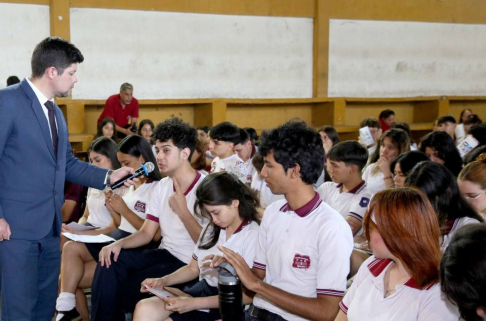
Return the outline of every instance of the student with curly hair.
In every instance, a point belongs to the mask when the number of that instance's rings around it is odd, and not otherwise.
[[[262,139],[259,151],[264,157],[265,163],[261,174],[273,193],[285,195],[285,200],[276,201],[266,208],[260,228],[257,248],[252,271],[240,255],[229,249],[221,248],[226,260],[235,268],[240,279],[245,287],[256,294],[250,307],[246,312],[246,320],[280,320],[329,319],[334,318],[338,310],[338,304],[346,288],[346,277],[349,273],[350,259],[353,243],[351,230],[342,216],[319,198],[313,186],[322,171],[324,156],[322,141],[318,133],[301,121],[290,121],[272,130]]]
[[[447,133],[442,131],[434,132],[427,135],[422,141],[420,146],[420,150],[426,154],[432,162],[435,162],[445,166],[446,168],[450,170],[453,175],[457,177],[462,168],[463,162],[458,150],[457,149],[452,138]]]

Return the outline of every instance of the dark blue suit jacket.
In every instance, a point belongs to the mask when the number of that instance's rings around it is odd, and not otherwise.
[[[107,170],[98,168],[73,157],[68,137],[68,132],[65,120],[59,107],[55,106],[55,114],[58,130],[59,140],[57,154],[55,156],[47,118],[39,101],[25,78],[22,83],[0,90],[0,218],[5,218],[10,226],[12,234],[11,239],[38,240],[44,238],[54,225],[56,234],[59,234],[62,221],[61,208],[64,202],[64,180],[103,190]]]

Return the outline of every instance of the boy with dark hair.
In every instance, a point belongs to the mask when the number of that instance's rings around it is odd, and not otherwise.
[[[372,118],[366,118],[362,120],[360,124],[360,128],[362,128],[368,126],[371,134],[373,138],[374,142],[373,144],[366,146],[365,146],[368,150],[368,160],[367,164],[371,162],[371,158],[377,148],[378,142],[383,132],[380,122],[375,118],[370,117]],[[360,140],[358,141],[364,145],[364,143]]]
[[[124,320],[124,311],[133,312],[136,303],[143,297],[139,290],[141,282],[147,278],[154,277],[160,277],[171,273],[188,263],[203,226],[208,221],[198,218],[194,215],[195,191],[204,176],[192,168],[190,162],[190,157],[196,145],[197,135],[196,129],[176,118],[170,118],[155,127],[153,137],[156,142],[157,164],[162,174],[168,176],[161,180],[153,193],[159,197],[152,208],[147,208],[146,220],[140,230],[125,238],[104,247],[100,253],[99,260],[93,280],[92,293],[92,320]],[[162,240],[158,249],[149,250],[142,248],[154,238],[160,227]]]
[[[259,150],[264,157],[265,163],[261,174],[274,194],[285,194],[285,200],[276,201],[266,209],[262,220],[253,268],[251,271],[240,255],[228,249],[221,247],[226,259],[237,271],[239,278],[247,289],[256,293],[251,306],[246,312],[246,320],[327,320],[334,319],[338,311],[338,304],[344,294],[350,266],[350,257],[353,245],[352,235],[348,225],[341,215],[320,199],[313,187],[323,169],[324,151],[320,135],[301,121],[290,121],[270,131],[262,140]]]
[[[450,115],[446,115],[438,118],[437,125],[440,131],[443,131],[447,133],[455,142],[455,135],[456,121],[454,117]]]
[[[251,184],[253,174],[255,173],[255,169],[252,163],[252,159],[256,151],[256,147],[253,144],[247,131],[241,128],[240,129],[240,139],[234,147],[234,151],[243,162],[244,162],[246,179],[245,183]]]
[[[222,122],[213,127],[209,133],[210,140],[209,147],[211,154],[215,156],[212,162],[210,174],[224,171],[235,174],[243,183],[249,183],[246,175],[245,164],[234,152],[234,148],[240,141],[240,128],[229,122]]]
[[[328,153],[327,157],[328,159],[327,168],[333,182],[326,182],[319,187],[317,191],[323,200],[342,215],[351,227],[353,235],[357,235],[362,227],[362,220],[372,194],[367,190],[365,181],[362,178],[362,170],[366,164],[368,158],[368,154],[365,147],[355,141],[345,141],[337,144],[332,147]]]

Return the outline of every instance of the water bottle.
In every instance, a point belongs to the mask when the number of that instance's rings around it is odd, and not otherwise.
[[[234,268],[230,264],[223,262],[216,268],[219,273],[218,285],[219,295],[219,308],[222,321],[237,321],[244,320],[243,303],[242,285]]]

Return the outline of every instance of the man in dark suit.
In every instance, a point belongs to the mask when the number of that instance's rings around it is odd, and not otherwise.
[[[126,168],[113,172],[92,166],[73,157],[68,137],[68,132],[62,112],[54,102],[54,97],[66,97],[77,81],[75,74],[78,66],[84,59],[80,51],[73,45],[62,39],[49,37],[37,45],[32,56],[32,76],[18,84],[0,90],[0,268],[2,280],[2,320],[51,320],[54,313],[60,264],[59,237],[62,223],[61,207],[64,202],[63,190],[65,180],[103,190],[106,185],[134,171]]]

